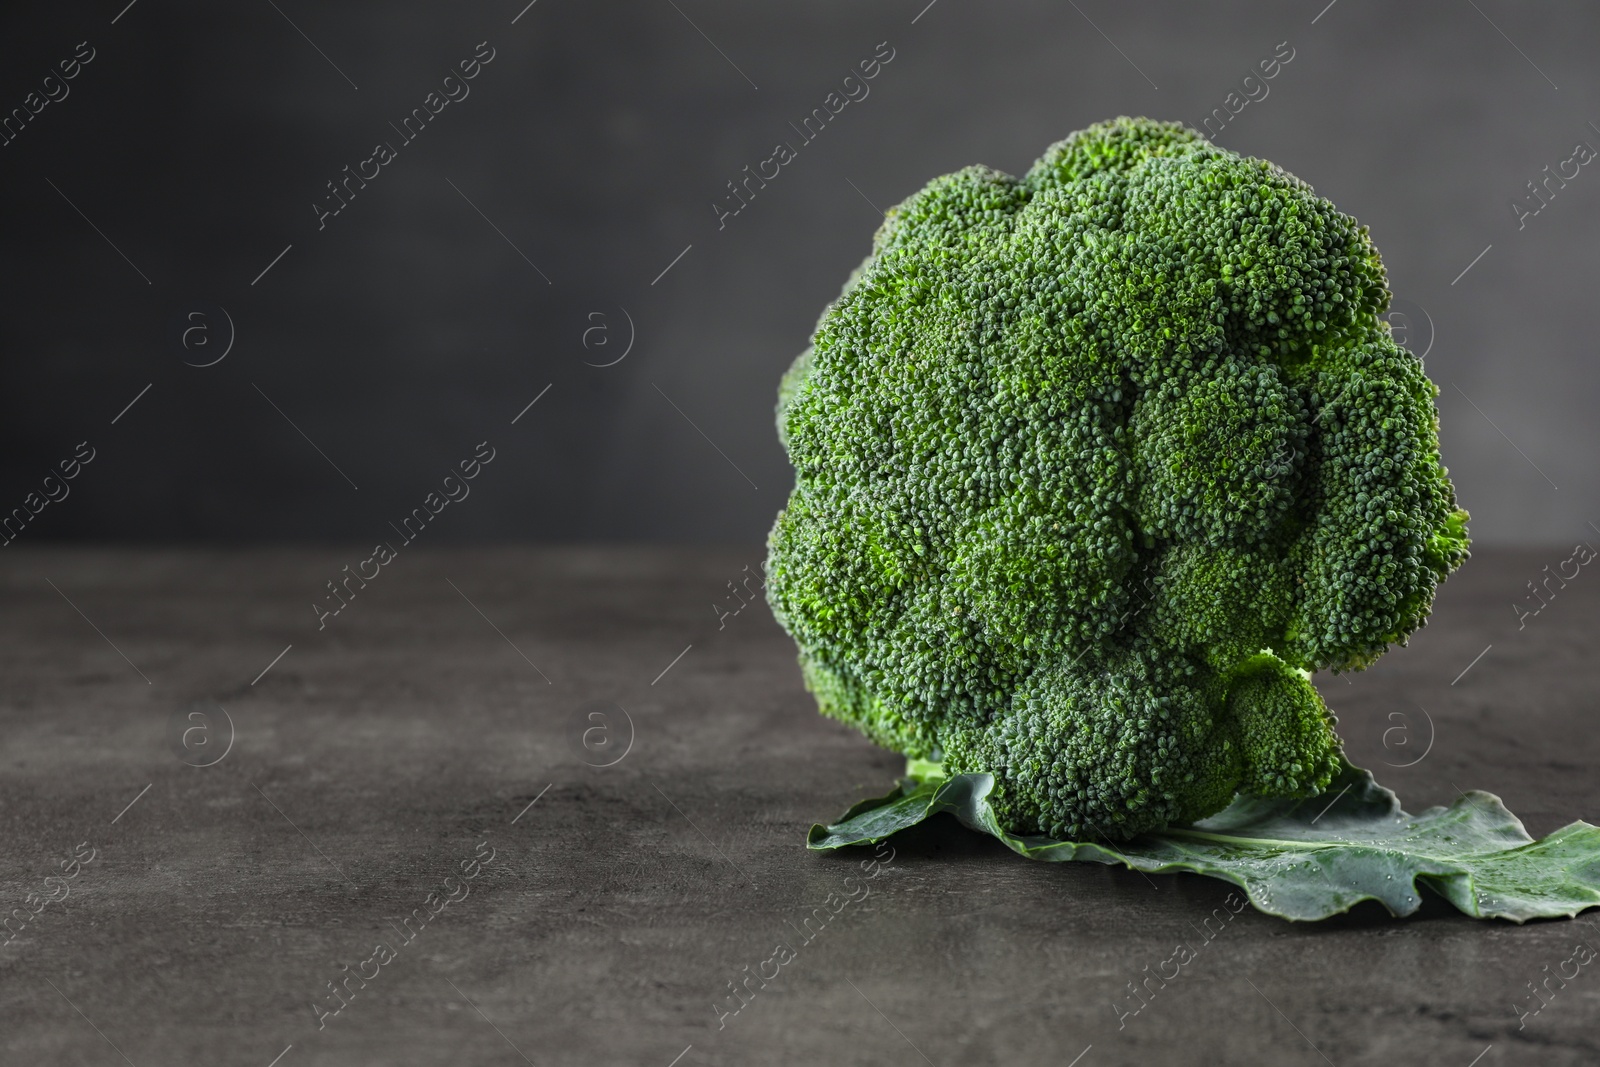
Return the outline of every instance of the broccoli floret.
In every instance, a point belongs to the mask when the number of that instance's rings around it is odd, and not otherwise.
[[[1341,746],[1309,671],[1359,669],[1424,624],[1437,585],[1468,556],[1465,521],[1438,453],[1435,387],[1381,320],[1390,298],[1383,266],[1365,228],[1278,166],[1223,150],[1181,125],[1124,118],[1090,127],[1051,147],[1021,180],[980,166],[941,177],[890,211],[867,258],[829,308],[780,388],[779,433],[797,473],[794,491],[770,534],[768,595],[777,618],[793,637],[820,709],[909,757],[996,776],[995,807],[1010,832],[1122,838],[1220,811],[1234,795],[1314,796],[1337,770]]]

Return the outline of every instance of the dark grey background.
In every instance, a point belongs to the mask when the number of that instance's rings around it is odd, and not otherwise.
[[[67,500],[44,510],[25,538],[227,542],[376,540],[484,438],[503,456],[427,534],[431,542],[612,539],[749,542],[761,536],[787,491],[788,468],[770,425],[775,381],[870,240],[877,212],[941,173],[979,161],[1018,173],[1052,141],[1095,120],[1130,113],[1197,123],[1283,40],[1296,56],[1217,141],[1282,164],[1373,228],[1396,292],[1427,312],[1437,332],[1426,363],[1441,387],[1444,451],[1480,543],[1568,541],[1598,518],[1592,300],[1600,177],[1587,168],[1519,233],[1508,200],[1581,139],[1599,143],[1593,6],[1504,2],[1179,4],[904,2],[755,5],[685,0],[597,5],[541,0],[512,24],[523,3],[178,3],[112,0],[8,10],[0,20],[0,111],[9,111],[84,39],[97,57],[0,155],[0,204],[4,204],[0,510],[10,510],[84,438],[99,451]],[[318,233],[311,203],[485,39],[496,59],[344,212]],[[884,40],[896,58],[743,213],[719,232],[710,204]],[[189,368],[168,327],[198,300],[224,306],[238,328],[235,348],[215,367]],[[593,311],[608,316],[610,348],[583,348]],[[625,342],[624,307],[638,328],[629,357],[601,370]],[[110,422],[147,383],[153,386],[114,427]]]

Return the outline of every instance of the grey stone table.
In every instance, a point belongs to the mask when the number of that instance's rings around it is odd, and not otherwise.
[[[356,549],[258,552],[31,550],[17,544],[0,561],[4,603],[0,892],[13,917],[0,957],[0,1060],[7,1064],[408,1065],[524,1064],[1080,1064],[1190,1063],[1507,1065],[1600,1063],[1600,966],[1585,966],[1545,1003],[1529,991],[1585,940],[1600,947],[1600,921],[1508,923],[1468,921],[1437,900],[1403,921],[1370,904],[1324,924],[1296,925],[1245,909],[1207,940],[1200,930],[1230,887],[1195,875],[1149,877],[1116,867],[1028,862],[942,817],[873,853],[816,855],[802,848],[807,827],[892,784],[899,761],[812,710],[788,642],[761,602],[719,618],[761,550],[406,550],[321,624],[311,604],[364,559]],[[1363,675],[1319,679],[1356,762],[1373,768],[1416,810],[1477,786],[1498,792],[1536,835],[1600,811],[1595,722],[1600,579],[1583,572],[1519,627],[1512,603],[1571,550],[1480,553],[1442,591],[1430,626]],[[1128,989],[1183,942],[1196,958],[1133,1015]]]

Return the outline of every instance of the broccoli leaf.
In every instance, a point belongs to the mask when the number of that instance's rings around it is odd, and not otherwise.
[[[1448,807],[1433,807],[1413,816],[1402,810],[1396,794],[1375,782],[1370,772],[1347,764],[1323,796],[1306,799],[1237,798],[1223,812],[1190,826],[1146,833],[1126,842],[1073,842],[1010,834],[1001,828],[988,800],[994,781],[989,773],[940,777],[934,765],[920,760],[915,773],[887,796],[857,803],[835,825],[811,827],[806,846],[817,851],[875,842],[942,812],[952,812],[965,826],[991,834],[1027,858],[1054,861],[1083,860],[1128,866],[1146,872],[1192,871],[1240,885],[1258,910],[1292,920],[1317,920],[1348,910],[1362,900],[1376,899],[1397,917],[1412,914],[1421,904],[1419,882],[1472,917],[1513,920],[1571,916],[1600,902],[1600,828],[1578,820],[1536,842],[1496,796],[1478,790],[1465,794]]]

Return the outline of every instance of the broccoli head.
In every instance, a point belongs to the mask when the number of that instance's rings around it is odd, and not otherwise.
[[[1236,795],[1312,796],[1327,786],[1343,760],[1332,717],[1310,681],[1311,671],[1360,669],[1424,624],[1437,585],[1468,556],[1465,523],[1438,452],[1435,387],[1382,321],[1391,293],[1368,231],[1280,167],[1219,148],[1182,125],[1124,118],[1090,127],[1052,146],[1021,179],[979,166],[938,178],[889,212],[867,260],[853,273],[780,386],[778,428],[797,482],[769,537],[768,595],[776,617],[797,642],[803,675],[821,710],[906,756],[995,777],[992,800],[1006,830],[1076,839],[1121,838],[1216,813]]]

